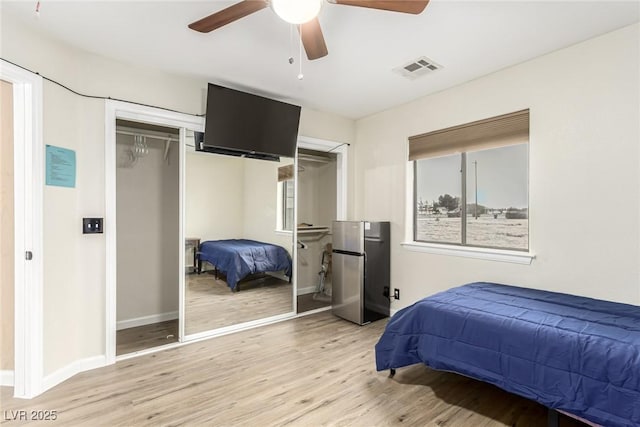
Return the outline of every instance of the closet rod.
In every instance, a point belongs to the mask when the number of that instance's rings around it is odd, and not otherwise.
[[[138,132],[133,132],[122,130],[116,130],[116,133],[119,134],[133,136],[143,136],[149,138],[154,139],[171,142],[178,142],[179,138],[171,136],[160,136],[151,134],[147,134]]]

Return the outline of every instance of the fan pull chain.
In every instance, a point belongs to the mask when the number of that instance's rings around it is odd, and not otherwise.
[[[303,29],[302,25],[298,25],[299,35],[299,40],[298,38],[299,46],[299,72],[298,77],[297,75],[298,80],[303,80],[304,76],[302,69],[302,51],[303,47],[302,40],[302,33]],[[295,61],[294,62],[293,45],[293,34],[295,25],[291,23],[290,28],[290,38],[289,36],[290,50],[291,54],[288,59],[289,64],[293,65]]]
[[[290,55],[288,59],[289,64],[293,64],[294,63],[293,52],[293,32],[294,24],[290,24],[289,26],[290,30],[289,41],[289,47]]]

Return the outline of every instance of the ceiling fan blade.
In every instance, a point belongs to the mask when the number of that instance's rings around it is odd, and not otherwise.
[[[353,6],[399,12],[413,14],[420,14],[425,9],[429,2],[429,0],[328,0],[332,3],[336,4]]]
[[[188,26],[190,29],[204,33],[207,33],[235,21],[260,10],[268,6],[268,2],[265,0],[244,0],[190,24]]]
[[[297,26],[300,32],[302,43],[305,49],[306,54],[309,60],[314,60],[326,56],[328,52],[318,18],[317,17],[308,22]]]

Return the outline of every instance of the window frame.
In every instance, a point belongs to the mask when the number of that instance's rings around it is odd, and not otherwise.
[[[507,249],[494,247],[470,245],[466,243],[466,220],[462,221],[462,215],[466,215],[466,155],[468,151],[460,152],[461,166],[465,172],[461,177],[462,185],[461,202],[461,228],[463,244],[416,240],[417,228],[417,160],[407,160],[406,175],[406,190],[405,241],[400,244],[405,249],[410,251],[495,261],[529,265],[536,256],[531,250],[533,241],[530,232],[532,228],[531,214],[528,219],[528,249]],[[529,155],[527,155],[528,183],[529,190],[530,177]],[[528,211],[530,214],[530,191],[528,191]],[[530,151],[530,144],[526,149]]]
[[[286,197],[286,193],[285,182],[288,181],[294,182],[294,180],[284,180],[277,182],[276,207],[277,205],[276,214],[276,218],[275,231],[277,234],[288,235],[292,234],[294,230],[288,230],[284,228],[285,224],[286,208],[285,210]],[[295,187],[294,190],[295,193]]]
[[[294,224],[287,224],[287,203],[289,199],[288,192],[289,187],[291,187],[291,190],[294,194],[291,198],[294,202],[294,206],[290,208],[295,210],[295,194],[294,181],[293,179],[281,181],[282,190],[281,195],[281,210],[282,214],[280,228],[281,231],[289,232],[293,232]],[[293,216],[290,221],[295,222]]]

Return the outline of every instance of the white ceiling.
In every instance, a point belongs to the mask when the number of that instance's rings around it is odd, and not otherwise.
[[[86,50],[119,60],[199,77],[209,81],[353,118],[359,118],[409,101],[639,21],[640,5],[638,1],[470,1],[432,0],[423,13],[417,16],[325,3],[319,17],[329,51],[329,56],[314,61],[302,60],[303,80],[297,80],[299,51],[297,39],[291,40],[290,26],[280,19],[268,8],[207,34],[201,34],[188,29],[189,23],[234,3],[227,1],[188,2],[184,1],[77,1],[69,2],[41,0],[40,15],[35,17],[36,0],[13,2],[1,0],[3,19],[18,19],[26,25],[36,27],[50,36]],[[424,54],[445,68],[411,81],[391,71],[395,68]],[[287,61],[293,55],[296,62],[292,65]]]

